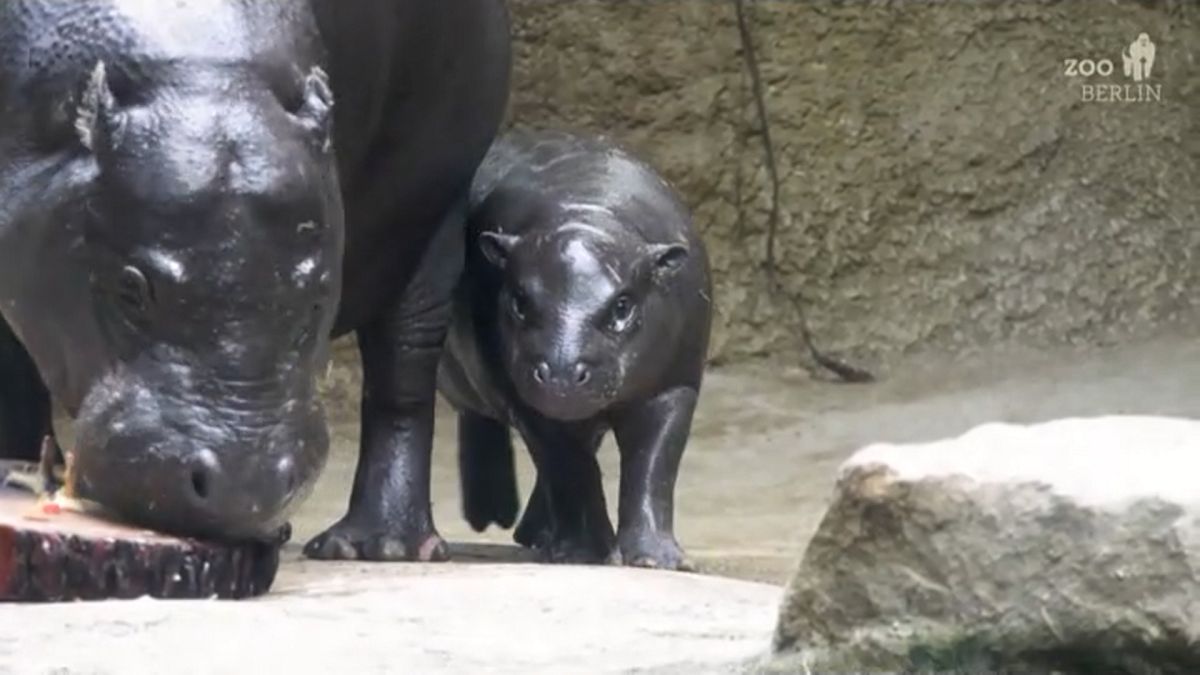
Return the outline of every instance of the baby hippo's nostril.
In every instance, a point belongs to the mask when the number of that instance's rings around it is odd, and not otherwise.
[[[548,362],[542,361],[535,366],[533,370],[533,379],[540,384],[544,384],[549,380],[550,374],[550,368]]]
[[[574,373],[575,383],[578,385],[585,385],[591,378],[590,368],[586,365],[582,363],[577,363],[574,368]]]

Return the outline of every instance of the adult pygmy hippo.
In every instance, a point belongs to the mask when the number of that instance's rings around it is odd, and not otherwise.
[[[674,487],[700,389],[711,321],[710,282],[706,251],[677,195],[650,167],[604,141],[557,133],[514,132],[497,143],[483,163],[472,190],[466,274],[458,294],[439,381],[442,392],[459,410],[459,449],[466,517],[478,531],[492,522],[510,527],[518,509],[509,427],[515,427],[525,439],[538,471],[538,482],[516,535],[518,542],[541,549],[551,560],[594,562],[619,558],[632,565],[678,568],[687,565],[673,533]],[[607,512],[595,450],[610,429],[620,448],[619,520],[615,538]]]
[[[78,444],[72,451],[77,492],[132,521],[183,535],[271,537],[313,484],[327,456],[328,437],[314,382],[326,359],[331,336],[356,331],[365,365],[361,454],[347,516],[307,545],[307,554],[318,558],[437,559],[447,555],[430,517],[428,489],[436,372],[460,268],[469,182],[498,129],[507,98],[511,46],[503,0],[174,0],[10,0],[0,3],[0,315],[0,343],[13,343],[10,329],[27,350],[0,350],[0,420],[25,406],[40,418],[4,427],[0,448],[11,456],[33,455],[49,424],[46,387],[76,421]]]

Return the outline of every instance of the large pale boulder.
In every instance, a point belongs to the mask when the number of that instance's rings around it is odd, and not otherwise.
[[[1065,419],[1032,426],[988,424],[955,439],[920,445],[874,445],[859,452],[842,467],[833,503],[805,553],[780,611],[772,669],[794,672],[921,672],[1200,673],[1200,422],[1167,418],[1117,416],[1088,419]]]

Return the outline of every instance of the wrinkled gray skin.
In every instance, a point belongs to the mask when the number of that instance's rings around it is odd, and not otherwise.
[[[466,518],[479,531],[494,523],[511,526],[518,507],[509,427],[519,430],[538,468],[538,482],[514,538],[556,562],[612,562],[677,569],[688,565],[673,533],[674,487],[700,389],[711,323],[711,289],[706,251],[676,193],[648,166],[607,142],[555,132],[513,132],[500,140],[486,158],[473,187],[466,273],[455,303],[455,313],[439,379],[442,392],[459,410],[460,463]],[[596,452],[604,435],[613,431],[622,455],[616,536],[607,513]]]
[[[498,128],[506,100],[510,62],[507,15],[501,0],[228,0],[167,2],[124,0],[8,0],[0,7],[0,424],[34,398],[36,417],[0,426],[0,451],[10,457],[31,456],[49,425],[46,387],[76,421],[78,445],[73,449],[78,492],[134,522],[180,534],[234,538],[272,538],[312,486],[327,457],[328,437],[314,382],[327,360],[330,336],[357,330],[366,372],[361,457],[347,516],[308,545],[307,553],[318,558],[442,559],[447,551],[429,516],[428,480],[436,367],[449,318],[449,300],[462,263],[462,235],[470,180]]]

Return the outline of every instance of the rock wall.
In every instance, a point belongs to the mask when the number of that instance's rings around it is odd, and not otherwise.
[[[817,342],[836,351],[883,364],[910,351],[960,351],[1006,343],[1033,345],[1106,343],[1196,318],[1200,282],[1200,88],[1200,2],[818,2],[747,0],[747,15],[759,56],[781,185],[777,264],[787,293],[802,298]],[[761,140],[732,0],[511,0],[518,54],[510,120],[526,126],[570,128],[609,134],[654,162],[687,197],[709,245],[717,282],[713,360],[797,352],[795,310],[785,296],[769,297],[763,268],[770,195]],[[1144,31],[1157,46],[1148,85],[1160,88],[1161,101],[1084,101],[1083,83],[1101,85],[1107,100],[1117,84],[1124,99],[1139,91],[1123,70],[1122,53]],[[1109,76],[1068,77],[1065,59],[1110,60]]]

